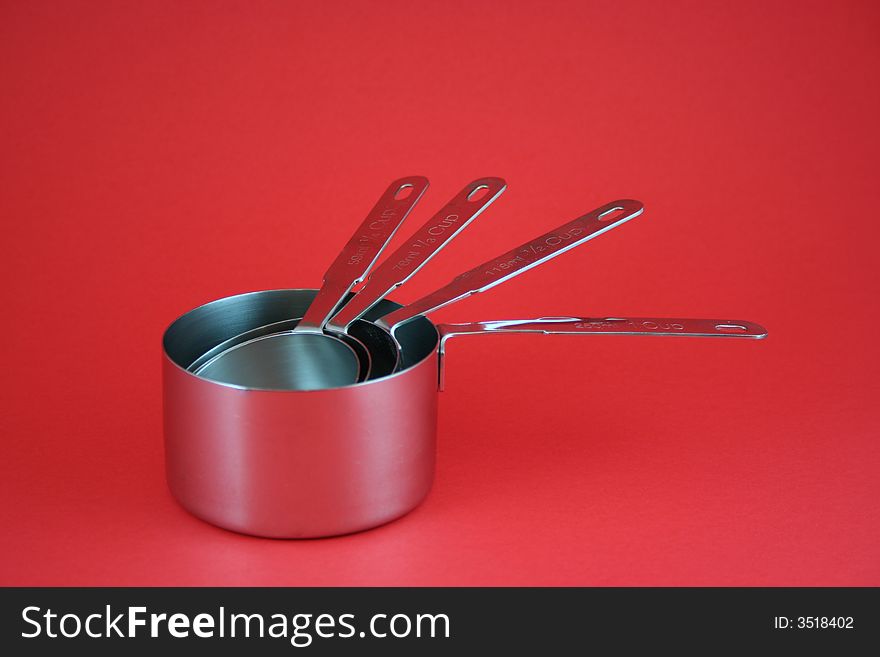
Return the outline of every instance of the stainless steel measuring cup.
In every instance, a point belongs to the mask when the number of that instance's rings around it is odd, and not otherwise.
[[[190,369],[202,376],[224,382],[266,389],[297,389],[302,390],[326,388],[323,382],[331,379],[341,385],[388,375],[399,368],[403,359],[401,347],[394,337],[395,331],[406,322],[475,293],[487,290],[553,258],[641,214],[644,206],[638,201],[625,199],[606,204],[458,276],[447,285],[374,324],[359,318],[375,304],[375,296],[360,292],[327,323],[327,329],[337,335],[346,335],[356,340],[360,348],[352,351],[349,341],[335,339],[302,341],[295,331],[259,330],[262,334],[228,349],[223,345],[211,351],[222,351],[199,367]],[[367,287],[384,291],[396,288],[398,256],[412,252],[412,246],[404,245],[373,274]],[[436,217],[447,216],[449,211],[461,212],[460,206],[473,194],[466,188]],[[328,369],[338,368],[331,373],[322,371],[317,377],[314,370],[316,363]],[[472,184],[475,191],[486,186],[490,178]],[[502,183],[495,178],[500,193]],[[436,219],[427,223],[436,226]],[[424,226],[420,233],[428,234]]]
[[[331,353],[311,348],[310,344],[323,340],[323,328],[330,316],[336,312],[353,287],[364,280],[381,254],[412,209],[422,197],[428,186],[428,180],[421,176],[412,176],[395,180],[385,191],[324,274],[322,287],[302,318],[289,331],[297,336],[286,353],[279,355],[280,358],[294,358],[300,372],[321,387],[331,387],[346,384],[351,376],[358,377],[358,369],[348,371],[359,358],[369,358],[369,354],[357,340],[339,341],[351,353],[346,357],[340,357],[338,352]],[[188,367],[194,371],[209,369],[212,358],[210,353],[203,355]],[[214,346],[213,351],[229,348],[244,341],[240,335],[227,341],[229,345]],[[283,386],[285,369],[279,367],[275,372],[274,385]],[[240,365],[244,370],[255,364],[254,360]],[[241,373],[243,379],[248,380],[247,373]]]
[[[370,352],[373,363],[370,373],[370,378],[388,375],[401,367],[406,357],[405,351],[395,337],[398,330],[408,322],[476,293],[483,292],[550,260],[642,214],[644,207],[639,201],[624,199],[608,203],[561,226],[455,277],[449,284],[383,317],[373,324],[362,321],[349,329]],[[336,324],[338,315],[328,322],[328,326]]]
[[[306,313],[316,290],[265,290],[224,298],[193,309],[173,322],[163,336],[163,408],[167,480],[173,495],[187,510],[206,521],[234,531],[277,538],[320,537],[362,530],[393,520],[416,507],[431,489],[435,463],[437,402],[441,369],[441,346],[457,335],[486,335],[514,331],[576,333],[627,332],[640,334],[703,335],[731,338],[764,336],[764,330],[750,323],[729,321],[695,325],[689,320],[545,318],[437,326],[421,315],[398,327],[394,335],[407,357],[403,367],[391,375],[347,386],[318,390],[261,390],[217,382],[192,374],[186,366],[213,346],[246,331]],[[364,317],[370,322],[401,307],[383,300]],[[724,323],[745,327],[727,333]]]
[[[348,331],[349,325],[363,315],[389,292],[407,281],[449,242],[495,201],[507,187],[503,179],[491,177],[471,181],[373,272],[365,286],[341,310],[350,320],[344,325],[326,326],[325,303],[317,312],[322,321],[311,320],[303,330],[303,323],[294,317],[249,331],[216,345],[189,365],[190,371],[213,380],[264,389],[315,389],[345,385],[367,378],[371,369],[372,353],[359,337]]]

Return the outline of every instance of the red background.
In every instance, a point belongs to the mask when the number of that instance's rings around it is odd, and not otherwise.
[[[878,394],[877,154],[880,150],[880,14],[876,3],[443,2],[104,2],[7,2],[0,8],[2,279],[2,584],[555,585],[880,585]],[[504,176],[510,189],[396,298],[409,301],[469,267],[613,198],[638,197],[648,208],[642,217],[519,279],[435,314],[437,320],[462,321],[563,314],[731,317],[759,321],[771,331],[764,342],[641,338],[513,336],[451,342],[447,389],[441,396],[439,466],[433,493],[412,515],[373,531],[329,540],[281,541],[238,536],[195,520],[174,503],[164,483],[161,425],[160,336],[178,314],[211,299],[248,290],[318,285],[324,268],[391,178],[427,174],[433,185],[409,222],[412,230],[466,182],[484,174]]]

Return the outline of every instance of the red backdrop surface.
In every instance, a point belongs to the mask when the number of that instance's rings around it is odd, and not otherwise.
[[[877,154],[880,150],[880,9],[871,2],[446,2],[68,2],[4,3],[0,12],[0,210],[2,214],[2,417],[0,583],[10,585],[576,585],[880,585],[878,394]],[[328,540],[278,541],[236,535],[202,523],[176,505],[164,484],[159,337],[176,315],[211,299],[248,290],[318,285],[324,268],[391,178],[427,174],[433,185],[408,224],[412,229],[470,178],[494,174],[508,179],[509,191],[395,298],[410,301],[467,268],[610,199],[633,196],[647,205],[644,216],[504,286],[436,313],[435,320],[458,321],[568,314],[733,317],[763,322],[771,333],[764,342],[615,337],[513,336],[451,342],[446,392],[441,393],[438,473],[431,496],[409,516],[373,531]]]

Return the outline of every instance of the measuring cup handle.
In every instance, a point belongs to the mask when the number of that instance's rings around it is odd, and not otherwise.
[[[396,180],[390,184],[359,227],[324,274],[322,286],[307,310],[298,327],[300,332],[321,332],[325,324],[354,285],[362,282],[405,219],[420,199],[428,187],[428,179],[422,176],[410,176]]]
[[[503,333],[535,333],[549,335],[637,335],[692,337],[712,337],[758,339],[766,338],[767,330],[756,323],[742,320],[630,317],[608,317],[600,318],[564,316],[560,317],[543,317],[532,319],[500,320],[455,324],[443,324],[436,326],[440,336],[439,345],[439,389],[443,391],[445,384],[445,353],[446,343],[450,338],[463,335],[483,335]]]
[[[506,188],[506,181],[496,177],[485,177],[470,182],[384,261],[371,275],[367,283],[328,323],[328,329],[344,333],[352,323],[361,317],[393,290],[407,281],[416,273],[456,236],[497,199]]]
[[[459,300],[469,295],[485,291],[500,284],[640,215],[645,210],[641,202],[629,199],[622,199],[608,203],[458,276],[441,288],[404,307],[390,313],[379,320],[378,324],[390,332],[407,322]]]

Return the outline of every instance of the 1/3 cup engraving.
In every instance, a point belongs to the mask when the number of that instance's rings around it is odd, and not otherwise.
[[[429,227],[425,230],[427,236],[422,239],[416,240],[410,244],[410,250],[400,259],[394,264],[393,269],[399,271],[406,269],[419,260],[425,250],[433,245],[451,228],[456,227],[460,219],[460,215],[452,213],[447,215],[436,224]]]
[[[442,235],[449,228],[457,224],[460,218],[458,214],[449,214],[435,226],[433,226],[426,231],[431,235],[434,236]]]

